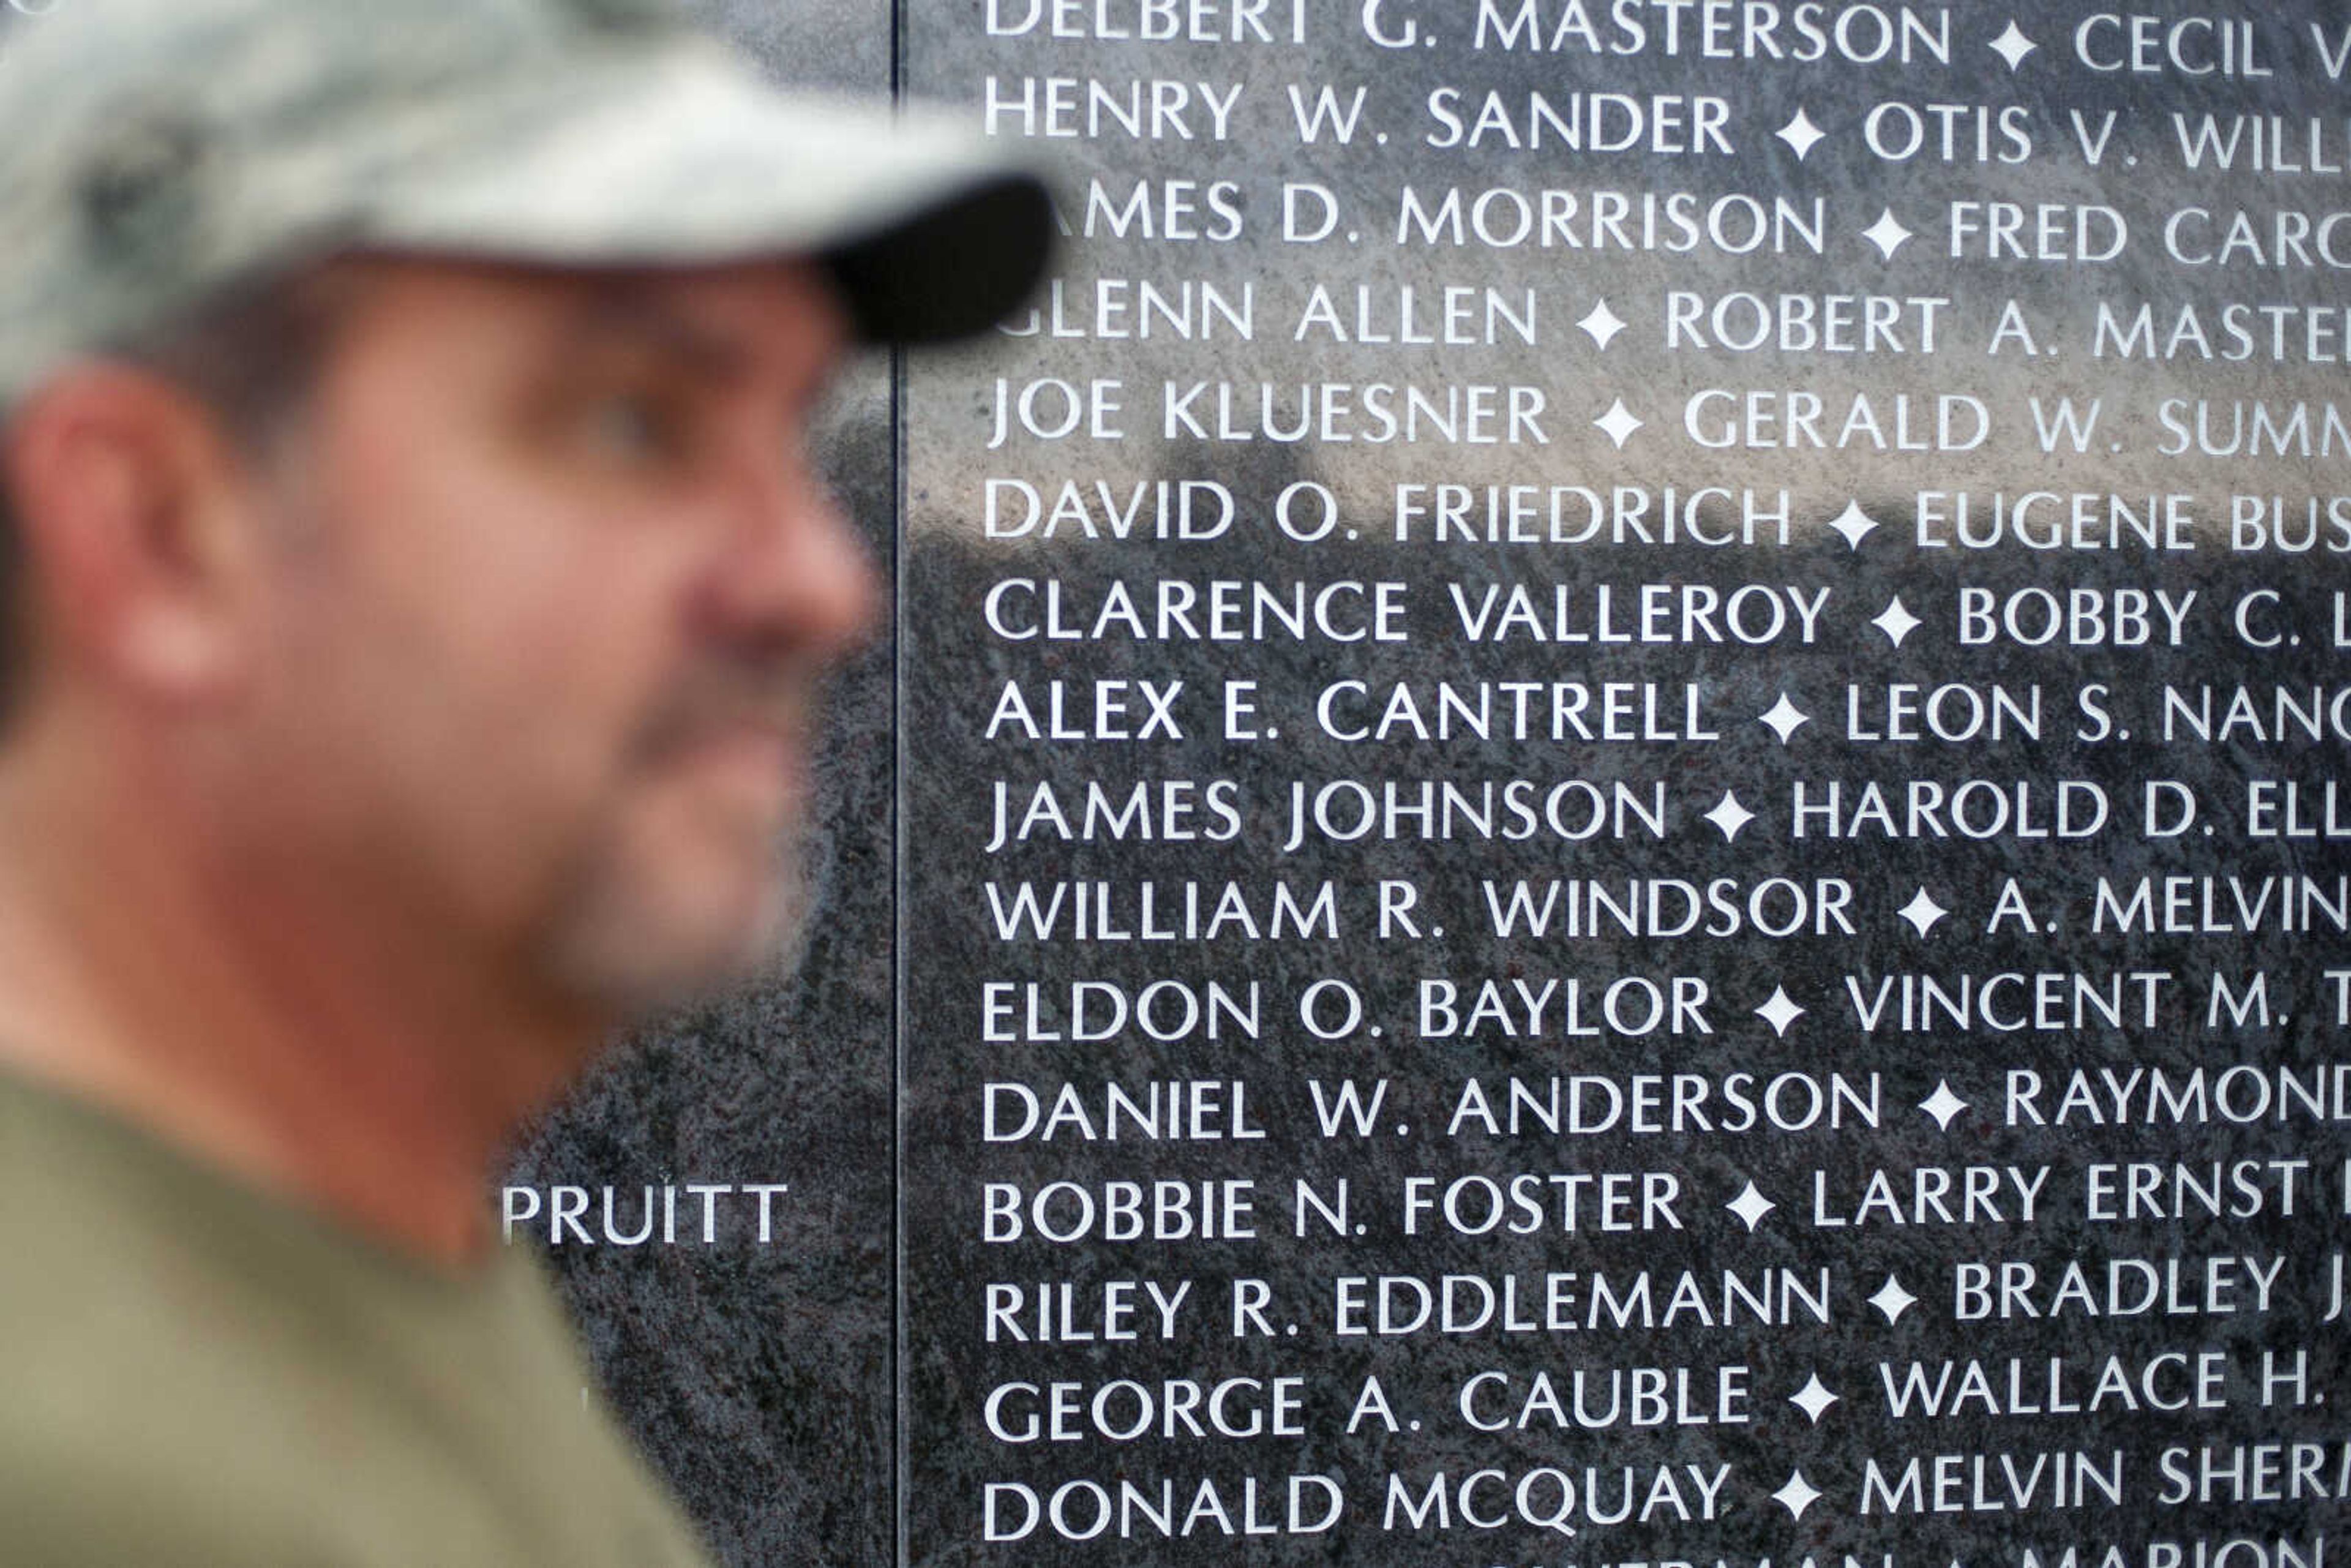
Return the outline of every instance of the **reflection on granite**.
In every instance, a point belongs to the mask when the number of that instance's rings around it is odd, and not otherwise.
[[[905,59],[913,90],[977,100],[1063,161],[1072,254],[1062,290],[990,360],[918,366],[907,383],[909,841],[904,1162],[907,1249],[907,1531],[914,1562],[1782,1563],[1844,1552],[1907,1565],[2168,1562],[2151,1542],[2281,1565],[2343,1520],[2342,1488],[2178,1490],[2169,1469],[2345,1456],[2320,1394],[2344,1371],[2328,1270],[2345,1239],[2335,1050],[2345,839],[2283,837],[2284,783],[2314,816],[2351,735],[2273,711],[2334,700],[2340,559],[2231,549],[2239,495],[2326,509],[2351,454],[2323,430],[2341,353],[2339,270],[2167,256],[2175,213],[2240,211],[2274,252],[2273,208],[2334,211],[2340,181],[2188,167],[2170,115],[2261,111],[2339,149],[2342,107],[2316,6],[2262,19],[2253,76],[2170,66],[2171,23],[2073,5],[2010,16],[1999,7],[1818,6],[1807,17],[1873,62],[1794,59],[1798,7],[1379,4],[1305,9],[1309,42],[1231,42],[1242,7],[1185,11],[1227,41],[1141,42],[1142,7],[914,7]],[[2287,307],[2286,349],[2204,359],[2173,328],[2180,304]],[[1272,1424],[1278,1379],[1297,1378],[1297,1430],[1197,1434],[1165,1406],[1219,1386]],[[2167,454],[2199,397],[2222,446],[2240,402],[2265,399],[2284,452]],[[1142,1183],[1137,1239],[1106,1236],[1123,1183]],[[2155,351],[2116,343],[2149,304]]]
[[[2010,17],[1997,7],[1827,7],[1948,25],[1952,63],[1814,63],[1740,53],[1758,7],[1635,5],[1652,41],[1622,55],[1496,43],[1522,6],[1307,5],[1308,45],[1148,44],[985,34],[1027,1],[905,6],[908,89],[965,102],[1051,79],[1178,85],[1190,136],[1055,138],[1072,228],[1145,182],[1156,238],[1081,238],[1039,331],[910,367],[899,518],[879,376],[855,404],[837,466],[879,549],[905,538],[899,732],[885,651],[846,680],[825,772],[824,915],[796,978],[667,1029],[611,1066],[519,1159],[521,1183],[790,1182],[784,1244],[555,1249],[615,1397],[733,1563],[886,1561],[965,1563],[1826,1561],[2173,1568],[2290,1568],[2344,1521],[2335,1262],[2345,1249],[2338,904],[2351,796],[2324,815],[2345,763],[2339,550],[2234,549],[2254,516],[2346,540],[2346,450],[2325,434],[2343,350],[2225,353],[2228,301],[2340,318],[2339,268],[2271,265],[2279,213],[2338,209],[2340,177],[2187,169],[2171,114],[2274,113],[2326,146],[2345,128],[2319,5],[2263,14],[2267,76],[2191,77],[2163,63],[2173,28],[2075,4]],[[1540,441],[1267,440],[1261,381],[1280,423],[1334,384],[1537,392]],[[781,74],[878,87],[892,57],[882,9],[709,6]],[[1520,149],[1543,99],[1721,103],[1729,152]],[[1574,198],[1546,243],[1396,241],[1402,189],[1425,202]],[[1116,440],[996,434],[998,381],[1114,383]],[[1105,1438],[1088,1402],[1123,1378],[1105,1421],[1231,1380],[1268,1432]],[[2258,455],[2165,453],[2164,399],[2306,422]],[[1201,636],[1217,581],[1263,585],[1307,630]],[[2165,225],[2184,209],[2253,215],[2229,267],[2168,258]],[[1669,242],[1675,211],[1742,217],[1796,234],[1786,252]],[[1363,138],[1303,142],[1290,94],[1366,88]],[[1184,1239],[1104,1239],[1115,1183],[1184,1183],[1135,1212]],[[1321,244],[1284,242],[1285,188],[1317,185],[1343,215]],[[1151,537],[1186,481],[1234,511],[1198,539]],[[2092,71],[2071,57],[2085,21],[2102,49],[2151,28],[2151,68]],[[1070,1540],[1125,1484],[1176,1521]],[[1112,1084],[1194,1135],[1108,1140]],[[892,1404],[893,1204],[906,1217],[902,1405]],[[2035,402],[2105,409],[2095,435],[2037,437]],[[1288,538],[1273,520],[1282,496],[1335,507],[1326,538]],[[2273,1479],[2176,1495],[2206,1452]],[[890,907],[892,788],[903,789],[905,904]],[[1867,149],[1915,119],[1937,150],[1896,162]],[[1117,1002],[1167,1009],[1092,1039],[1081,1015]],[[1253,332],[1170,326],[1247,298]],[[2296,1496],[2276,1471],[2291,1441],[2322,1444]],[[1024,886],[1054,939],[1000,932]],[[2022,213],[2015,256],[1984,237],[1998,202]],[[904,1039],[891,1030],[893,934],[905,956]],[[1370,636],[1380,583],[1397,584],[1395,639]],[[1146,282],[1169,304],[1148,341],[1131,332]],[[1436,47],[1384,48],[1365,26],[1436,33]],[[2134,236],[2112,262],[2090,262],[2103,218]],[[1051,6],[1081,31],[1136,5]],[[1535,5],[1525,37],[1549,38],[1575,7]],[[1049,580],[1073,636],[1039,636]],[[1353,392],[1330,428],[1375,436]],[[2158,348],[2122,347],[2144,305]]]

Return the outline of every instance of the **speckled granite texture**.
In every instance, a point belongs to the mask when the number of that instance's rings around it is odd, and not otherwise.
[[[2319,4],[2262,13],[2262,78],[2091,70],[2070,57],[2093,5],[2013,9],[2038,48],[2012,70],[1994,49],[2011,8],[1913,8],[1951,28],[1951,65],[1623,56],[1471,44],[1480,6],[1384,0],[1367,14],[1393,37],[1409,20],[1437,47],[1384,48],[1366,37],[1366,6],[1306,3],[1307,46],[986,37],[983,19],[1026,10],[907,0],[901,57],[913,92],[976,101],[990,77],[1138,80],[1243,93],[1220,141],[1196,95],[1189,138],[1058,140],[1069,216],[1082,230],[1089,182],[1230,182],[1231,241],[1078,237],[1070,248],[1070,321],[1082,326],[1099,278],[1254,289],[1256,333],[1147,341],[1042,335],[909,371],[903,413],[905,516],[895,518],[886,389],[877,378],[847,400],[837,471],[879,548],[902,538],[895,648],[878,649],[843,685],[827,752],[824,905],[799,975],[738,1006],[707,1010],[618,1061],[524,1152],[517,1179],[534,1183],[790,1182],[788,1242],[708,1248],[559,1249],[565,1281],[618,1401],[735,1564],[1228,1563],[1489,1567],[1859,1559],[1904,1568],[2297,1568],[2342,1533],[2342,1321],[2325,1322],[2346,1232],[2345,1104],[2319,1116],[2147,1118],[2150,1074],[2175,1085],[2247,1063],[2335,1092],[2341,933],[2232,916],[2228,877],[2309,879],[2326,898],[2351,867],[2351,709],[2315,739],[2277,733],[2276,693],[2325,708],[2350,687],[2342,553],[2231,548],[2231,497],[2276,497],[2285,512],[2351,493],[2351,435],[2328,445],[2343,338],[2329,358],[2097,352],[2098,304],[2177,310],[2236,300],[2335,309],[2341,267],[2191,265],[2166,256],[2164,226],[2180,210],[2244,211],[2273,251],[2277,211],[2344,209],[2345,178],[2185,167],[2173,112],[2282,115],[2344,156],[2346,91],[2325,68],[2343,21]],[[1396,642],[1012,639],[989,630],[990,592],[1008,580],[1053,580],[1084,621],[1116,580],[1148,597],[1157,579],[1403,584]],[[1540,389],[1548,440],[1517,445],[1170,437],[1163,384],[1228,381],[1293,415],[1302,382]],[[1435,543],[1395,537],[1397,486],[1787,492],[1758,542]],[[1292,850],[1290,791],[1338,782],[1622,787],[1643,808],[1662,797],[1662,834],[1311,840]],[[1495,928],[1487,885],[1773,879],[1849,894],[1852,931],[1531,936]],[[1300,1434],[1007,1443],[982,1411],[991,1389],[1299,1377]],[[1131,925],[1140,884],[1229,883],[1263,925],[1277,883],[1307,902],[1328,882],[1340,936],[1254,940],[1228,922],[1213,940],[1008,942],[984,888],[1106,883]],[[987,1241],[982,1183],[1256,1182],[1255,1238],[1168,1243]],[[1733,152],[1717,156],[1436,146],[1437,89],[1525,125],[1529,93],[1718,96]],[[1240,1082],[1263,1138],[988,1140],[982,1084]],[[1237,504],[1234,526],[1202,540],[987,538],[987,482],[1212,482]],[[2193,549],[1932,548],[1936,493],[2191,498]],[[1067,1027],[1072,983],[1176,981],[1263,998],[1256,1036],[990,1040],[982,987],[1043,987],[1048,1027]],[[1943,298],[1930,356],[1913,302],[1875,352],[1668,340],[1668,294]],[[1226,784],[1238,832],[1066,842],[1051,829],[992,851],[996,791]],[[1513,1280],[1537,1320],[1549,1278],[1573,1274],[1572,1329],[1345,1333],[1344,1276]],[[1628,244],[1594,229],[1593,193],[1823,204],[1825,244],[1773,256]],[[709,7],[781,76],[879,87],[892,57],[882,7]],[[1344,740],[1317,719],[1321,694],[1354,680],[1334,712],[1370,724],[1399,684],[1541,682],[1535,735]],[[1533,293],[1537,341],[1400,347],[1297,330],[1318,284],[1352,336],[1400,290]],[[2178,646],[1961,639],[1961,610],[2194,591]],[[1167,1340],[988,1343],[987,1287],[1088,1306],[1107,1286],[1189,1283]],[[1558,1134],[1507,1127],[1510,1082],[1700,1085],[1711,1125]],[[1573,192],[1576,244],[1396,243],[1398,193]],[[1008,682],[1092,714],[1097,681],[1183,683],[1181,733],[1132,742],[1031,740],[999,716]],[[2131,226],[2112,262],[1948,254],[1955,204],[2050,204],[2062,250],[2077,208],[2110,209]],[[2053,1026],[1901,1029],[1904,977],[2064,976]],[[996,378],[1121,382],[1120,441],[1019,434],[991,450]],[[1081,1541],[1021,1530],[1019,1491],[1174,1481],[1178,1521]],[[2167,399],[2304,409],[2311,451],[2167,455]],[[2182,1500],[2162,1458],[2315,1442],[2325,1487]],[[1869,1093],[1844,1125],[1724,1131],[1733,1075]],[[2219,878],[2214,930],[2095,930],[2103,881],[2126,902],[2144,878]],[[1776,639],[1678,641],[1682,606],[1761,584],[1792,610]],[[1586,1197],[1572,1231],[1551,1176],[1670,1183],[1672,1223],[1610,1229]],[[1883,829],[1852,804],[1874,780],[1906,827],[1913,783],[2012,820],[1984,838]],[[1553,738],[1550,684],[1625,683],[1635,737]],[[1445,1218],[1450,1183],[1532,1176],[1541,1201],[1530,1234]],[[1612,985],[1703,986],[1703,1030],[1596,1021]],[[1301,145],[1288,91],[1367,88],[1364,137]],[[2006,695],[2042,721],[1961,740],[1896,710],[1953,686],[1946,716]],[[2335,836],[2260,836],[2256,779],[2296,784],[2304,823],[2342,786]],[[2163,1213],[2093,1218],[2093,1166],[2159,1167]],[[1786,392],[1823,402],[1823,430],[1867,399],[1886,438],[1788,445]],[[1573,1538],[1526,1523],[1510,1488],[1555,1469],[1578,1487]],[[1593,628],[1605,588],[1622,627],[1646,585],[1671,607],[1663,642],[1553,641]],[[1317,1085],[1387,1082],[1366,1135],[1323,1135]],[[1325,186],[1343,208],[1319,246],[1280,237],[1284,184]],[[2098,435],[2043,453],[2031,401],[2102,399]],[[1286,487],[1327,486],[1344,524],[1311,544],[1271,520]],[[2095,835],[2043,837],[2061,780],[2102,790],[2110,819]],[[1866,127],[1949,119],[1955,155],[1873,155]],[[1530,596],[1531,627],[1475,640],[1451,593]],[[1363,1028],[1317,1038],[1295,999],[1341,978],[1362,997]],[[1647,1376],[1678,1391],[1663,1419],[1603,1421],[1607,1389]],[[1939,396],[1976,398],[1994,427],[1974,446],[1933,450]],[[1223,684],[1257,681],[1277,741],[1223,736]],[[2070,1017],[2070,977],[2126,977],[2119,1027]],[[1280,1528],[1293,1477],[1341,1489],[1332,1528]],[[2178,780],[2199,798],[2193,831],[2145,830],[2149,780]],[[1425,1013],[1426,981],[1499,997],[1473,1031]],[[2215,1019],[2212,977],[2267,974],[2269,1012]],[[2008,1275],[2038,1315],[1973,1312],[1970,1269]],[[2144,1261],[2172,1293],[2143,1312],[2094,1310]],[[1968,1396],[1925,1415],[1887,1392],[1947,1367]],[[1845,801],[1839,831],[1792,832],[1792,789]],[[1350,1222],[1296,1224],[1295,1189],[1350,1190]],[[2224,1214],[2176,1213],[2176,1171],[2225,1186]],[[2213,738],[2199,739],[2162,694],[2215,691]],[[893,1206],[904,1213],[903,1356],[893,1355]],[[2210,1403],[2155,1409],[2198,1364],[2219,1368]],[[2055,352],[1992,351],[2005,305]],[[2256,649],[2239,632],[2241,599],[2300,641]],[[1379,884],[1408,883],[1414,923],[1382,935]],[[1389,1502],[1454,1487],[1443,1531]],[[1751,441],[1710,444],[1706,419],[1751,406]],[[1891,212],[1912,235],[1890,257],[1862,233]],[[1761,721],[1784,694],[1808,716],[1785,742]],[[1475,1080],[1506,1124],[1498,1135],[1461,1113]],[[1643,426],[1620,443],[1594,426],[1620,400]],[[2008,162],[2000,113],[2017,110],[2032,152]],[[904,968],[903,1034],[893,1021],[893,932]],[[1728,1273],[1782,1322],[1726,1301]],[[1535,1028],[1519,988],[1557,987]],[[1611,341],[1591,312],[1605,300],[1625,329]],[[1863,1016],[1885,984],[1896,999],[1876,1029]]]

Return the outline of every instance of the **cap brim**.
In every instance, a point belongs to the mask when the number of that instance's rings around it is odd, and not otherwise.
[[[857,334],[872,341],[938,342],[970,336],[999,321],[1030,294],[1043,274],[1050,252],[1051,208],[1045,188],[1031,176],[1011,175],[973,184],[950,199],[930,203],[862,237],[833,247],[823,256],[851,308]]]
[[[405,148],[381,160],[387,177],[361,200],[354,240],[365,244],[570,266],[684,266],[792,256],[821,261],[839,282],[859,335],[872,340],[936,341],[981,331],[1019,303],[1042,275],[1052,242],[1051,202],[1035,174],[959,127],[847,101],[787,96],[771,89],[720,55],[695,48],[660,51],[609,71],[581,72],[558,89],[518,91],[469,126],[420,126]]]

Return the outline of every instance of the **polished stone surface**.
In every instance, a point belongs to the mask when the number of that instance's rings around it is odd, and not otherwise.
[[[525,1153],[520,1181],[790,1183],[789,1243],[556,1252],[615,1395],[731,1560],[924,1563],[1256,1561],[1484,1564],[1894,1555],[1907,1568],[2262,1542],[2262,1563],[2344,1521],[2325,1493],[2176,1503],[2158,1458],[2238,1444],[2341,1440],[2328,1406],[2263,1399],[2263,1359],[2335,1397],[2340,1322],[2325,1322],[2346,1237],[2342,1116],[2181,1124],[2149,1087],[2320,1081],[2342,1055],[2343,935],[2280,929],[2274,900],[2351,871],[2347,789],[2329,837],[2324,791],[2342,779],[2343,552],[2231,549],[2231,508],[2299,517],[2351,489],[2344,436],[2326,444],[2343,350],[2339,267],[2273,266],[2279,214],[2343,207],[2341,175],[2186,168],[2173,114],[2286,116],[2290,148],[2344,156],[2344,95],[2325,67],[2341,25],[2314,5],[2253,24],[2255,77],[2190,77],[2168,67],[2168,15],[2142,70],[2093,70],[2132,26],[2080,5],[1914,9],[1949,19],[1951,63],[1910,68],[1662,53],[1663,9],[1634,6],[1654,30],[1635,53],[1472,47],[1477,6],[1307,5],[1305,45],[988,37],[1025,1],[904,6],[910,90],[974,104],[1026,78],[1177,84],[1187,138],[1055,138],[1066,217],[1081,231],[1097,179],[1113,211],[1151,180],[1155,239],[1075,235],[1048,331],[910,367],[903,410],[904,509],[878,382],[852,400],[843,484],[878,541],[904,541],[894,649],[849,677],[830,751],[823,916],[801,972],[617,1062]],[[1353,441],[1225,439],[1212,386],[1169,431],[1164,385],[1233,382],[1237,427],[1273,382],[1278,424],[1327,383],[1532,389],[1545,441],[1397,444],[1364,423],[1360,392],[1330,416]],[[1035,1400],[1007,1385],[1297,1378],[1300,1434],[1010,1442]],[[1253,1182],[1255,1237],[1081,1243],[987,1239],[984,1183]],[[1367,593],[1334,595],[1332,635],[1195,642],[1156,636],[1160,580],[1398,584],[1391,642],[1349,639]],[[1499,934],[1488,909],[1519,883],[1730,881],[1735,935]],[[1086,1142],[1066,1118],[1046,1141],[989,1139],[985,1084],[1192,1092],[1202,1130],[1264,1137]],[[1727,154],[1510,147],[1535,95],[1722,102]],[[1547,1287],[1573,1328],[1342,1333],[1343,1278],[1514,1281],[1521,1318],[1544,1317]],[[879,86],[891,52],[881,8],[713,8],[778,70]],[[1207,940],[1004,940],[987,889],[1108,888],[1113,927],[1180,926],[1184,885],[1249,916]],[[1074,1033],[1072,989],[1213,985],[1261,1006],[1256,1030]],[[1174,1539],[1021,1532],[1020,1488],[1176,1484]],[[1468,800],[1448,839],[1291,836],[1291,789]],[[1735,255],[1648,245],[1644,199],[1686,193],[1735,237],[1749,199],[1798,231],[1820,204],[1821,253]],[[1527,486],[1532,541],[1397,538],[1397,487]],[[1119,439],[1013,435],[991,448],[998,380],[1116,382]],[[1552,1134],[1509,1126],[1510,1084],[1649,1087],[1668,1131]],[[1124,507],[1143,485],[1144,537],[987,537],[990,479]],[[1054,337],[1146,282],[1177,301],[1252,290],[1254,333]],[[1005,582],[1055,580],[1074,626],[1123,583],[1153,636],[1012,639],[990,629]],[[2030,492],[2088,497],[2095,527],[2043,549],[2012,533],[1985,549],[1944,518]],[[1480,193],[1554,192],[1555,243],[1478,244]],[[2254,455],[2171,455],[2208,402],[2208,433],[2252,402],[2290,445]],[[1220,486],[1228,529],[1157,539],[1155,486]],[[1553,486],[1621,509],[1646,501],[1623,538],[1550,542]],[[1353,144],[1301,144],[1289,95],[1365,89]],[[1464,243],[1397,243],[1401,192],[1464,193]],[[1330,1531],[1236,1535],[1326,1479],[1346,1509]],[[2012,604],[2026,638],[2049,602],[2067,613],[2046,645],[1963,640],[1963,613]],[[1970,1027],[1897,1028],[1906,988],[1975,988]],[[1758,503],[1751,542],[1656,541],[1669,486],[1709,531]],[[1019,1343],[1041,1296],[1138,1337]],[[1089,788],[1150,805],[1115,837],[1063,839],[1038,791],[1081,834]],[[1341,206],[1331,238],[1286,242],[1283,186],[1320,186]],[[2172,549],[2103,532],[2109,504],[2140,516],[2190,497]],[[1489,838],[1473,821],[1488,787],[1534,786],[1534,826]],[[1318,983],[1360,995],[1362,1026],[1319,1039],[1296,1010]],[[2101,402],[2091,437],[2043,451],[2032,403]],[[1393,690],[1429,725],[1489,683],[1494,727],[1416,739]],[[2017,244],[2061,259],[1989,255],[1966,202],[2021,204]],[[1003,696],[1136,738],[1029,739]],[[1329,885],[1336,938],[1271,928],[1277,887],[1305,908]],[[1896,1414],[1887,1386],[1951,1367],[1948,1412]],[[2162,354],[2098,353],[2102,302],[2126,330],[2145,304]],[[1326,486],[1341,520],[1328,537],[1288,538],[1272,520]],[[1340,1084],[1386,1096],[1364,1134],[1319,1127]],[[1484,1229],[1483,1179],[1532,1178],[1536,1207]],[[2215,1012],[2213,977],[2267,975],[2267,1014]],[[2043,834],[2067,780],[2108,820],[2079,839]],[[2118,997],[2124,1026],[2072,1027],[2072,976]],[[2197,798],[2188,831],[2146,831],[2149,780]],[[1467,133],[1499,94],[1479,148],[1430,146],[1436,90]],[[1256,681],[1250,724],[1280,737],[1228,739],[1226,682]],[[2217,1367],[2210,1408],[2167,1411],[2184,1366]],[[1775,1104],[1781,1131],[1725,1131],[1728,1095]],[[1573,1540],[1514,1516],[1577,1488]],[[2149,643],[2071,644],[2147,604]],[[904,1213],[903,1356],[893,1356],[893,1210]],[[2050,1022],[2003,1028],[2039,981],[2062,976]],[[2143,878],[2175,925],[2116,932]],[[2228,303],[2296,308],[2242,319],[2252,357],[2224,358]],[[1841,1082],[1872,1107],[1841,1126],[1807,1097]],[[1782,296],[1855,314],[1808,340]],[[1033,830],[992,850],[999,786]],[[1625,832],[1585,836],[1585,800],[1622,803]],[[1664,1420],[1608,1391],[1662,1378]],[[1901,162],[1870,149],[1916,122],[1927,150]],[[1441,1470],[1449,1530],[1411,1521]],[[1792,789],[1842,809],[1792,830]],[[1488,233],[1506,237],[1519,194],[1487,198]],[[2017,1286],[1978,1315],[1974,1269]],[[2129,226],[2122,253],[2095,255],[2109,211]],[[1416,900],[1384,936],[1383,883]],[[1474,1081],[1503,1131],[1485,1132],[1462,1099]],[[2214,688],[2210,742],[2180,712]],[[1016,630],[1042,590],[1003,590]],[[2126,1216],[2130,1163],[2159,1167]]]

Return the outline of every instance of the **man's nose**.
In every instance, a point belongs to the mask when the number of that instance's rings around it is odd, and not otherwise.
[[[879,617],[881,598],[876,573],[852,525],[818,474],[796,463],[744,487],[739,521],[730,546],[705,578],[698,607],[705,630],[760,656],[827,659],[847,652],[870,636]]]

